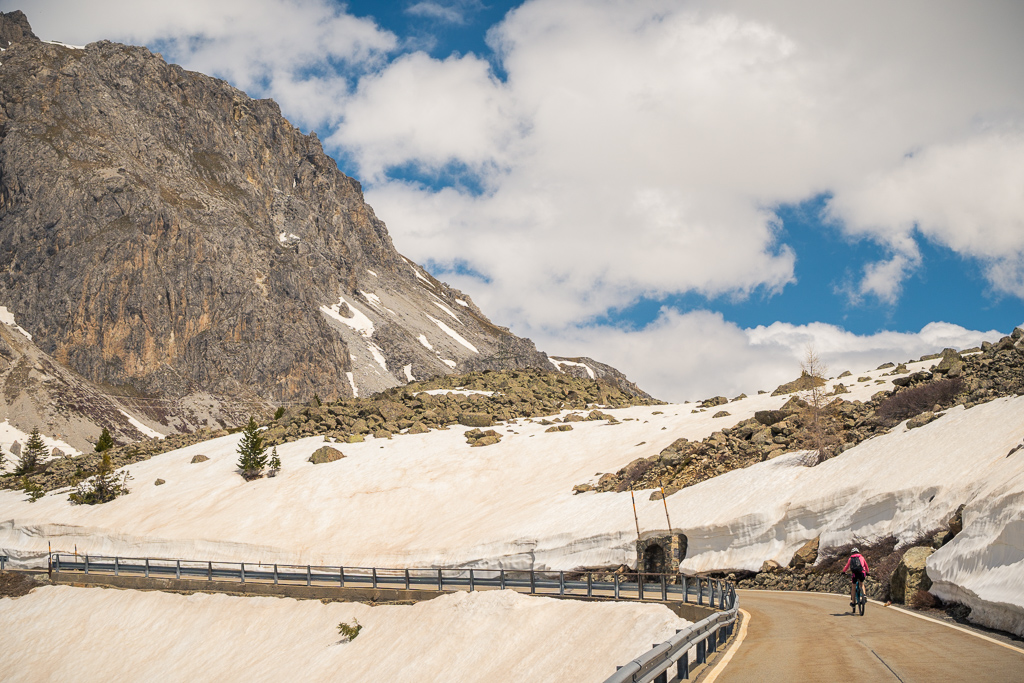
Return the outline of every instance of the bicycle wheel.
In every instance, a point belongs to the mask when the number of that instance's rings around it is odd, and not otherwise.
[[[858,605],[859,615],[863,617],[866,603],[866,595],[864,594],[862,584],[858,583]]]

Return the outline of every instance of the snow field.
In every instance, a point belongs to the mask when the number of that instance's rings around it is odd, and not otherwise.
[[[611,411],[622,423],[578,422],[571,432],[546,433],[544,425],[523,420],[494,428],[504,435],[500,444],[470,449],[462,427],[337,446],[347,458],[315,467],[306,460],[324,439],[315,437],[277,447],[284,466],[278,477],[245,483],[235,470],[237,435],[198,444],[132,466],[132,494],[98,507],[71,507],[62,492],[29,504],[21,492],[0,491],[0,547],[18,564],[42,563],[49,540],[55,549],[104,554],[273,563],[393,567],[459,566],[558,569],[635,563],[635,529],[629,493],[572,494],[572,487],[658,452],[681,435],[696,441],[764,409],[778,408],[791,397],[763,394],[695,413],[696,404],[636,407]],[[801,543],[820,535],[824,547],[896,534],[907,540],[942,526],[959,504],[966,503],[964,533],[928,561],[939,597],[956,594],[975,607],[979,619],[1024,623],[1024,449],[1008,458],[1006,454],[1024,438],[1024,397],[997,400],[966,411],[959,407],[920,429],[898,427],[814,468],[803,467],[801,453],[782,456],[684,489],[667,499],[674,527],[689,536],[685,570],[758,569],[767,558],[786,564]],[[638,492],[637,509],[642,533],[656,533],[666,528],[663,503]],[[891,384],[875,384],[876,371],[841,398],[864,399]],[[190,459],[200,452],[212,460],[192,466]],[[724,408],[730,417],[711,417]]]
[[[0,660],[4,681],[70,680],[249,681],[325,680],[378,681],[448,680],[453,681],[600,681],[655,642],[663,641],[688,624],[661,605],[629,603],[595,603],[524,596],[510,591],[457,593],[409,606],[378,606],[266,597],[239,597],[200,593],[189,595],[109,589],[44,586],[23,597],[0,599],[0,632],[5,634]],[[355,640],[343,643],[336,625],[357,620],[364,627]]]

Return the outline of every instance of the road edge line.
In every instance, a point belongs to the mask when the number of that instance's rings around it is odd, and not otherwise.
[[[751,618],[749,613],[742,609],[738,611],[743,617],[740,627],[735,640],[730,646],[728,650],[716,664],[715,666],[702,681],[702,683],[713,683],[731,660],[746,636],[749,622]]]
[[[868,598],[869,602],[876,604],[883,608],[892,609],[907,615],[944,626],[1023,654],[1024,649],[1011,645],[964,627],[954,625],[944,621],[916,613],[908,609],[891,604],[887,605],[883,602]],[[745,591],[784,594],[799,594],[848,597],[843,594],[820,591],[796,591],[753,589],[740,589]]]
[[[923,620],[942,625],[947,627],[981,639],[1014,651],[1024,655],[1024,649],[1017,647],[963,627],[951,624],[947,622],[920,614],[916,613],[905,608],[890,605],[888,608],[908,615]]]

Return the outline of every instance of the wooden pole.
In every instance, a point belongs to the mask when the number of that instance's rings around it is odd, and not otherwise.
[[[672,531],[672,527],[667,506],[667,503],[663,483],[661,478],[659,475],[659,484],[662,495],[662,498],[665,510],[666,518],[668,525],[668,530],[671,535]]]
[[[633,489],[631,484],[630,490],[636,527],[638,543],[637,547],[638,553],[638,559],[637,574],[639,585],[642,585],[642,575],[641,573],[643,569],[642,564],[643,560],[641,548],[641,542],[639,525],[635,502],[635,497]],[[641,593],[642,595],[642,588],[640,588]]]

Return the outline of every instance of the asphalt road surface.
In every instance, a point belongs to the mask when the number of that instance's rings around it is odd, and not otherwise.
[[[739,683],[747,681],[827,681],[831,683],[850,681],[901,681],[905,683],[963,680],[978,682],[1024,681],[1024,653],[952,628],[869,602],[863,617],[850,614],[849,599],[837,595],[759,591],[739,591],[740,607],[750,615],[746,637],[717,678],[720,683]]]

